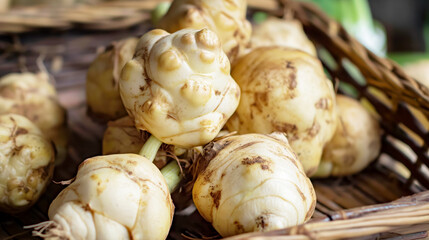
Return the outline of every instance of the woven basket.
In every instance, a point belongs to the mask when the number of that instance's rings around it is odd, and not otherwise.
[[[30,7],[22,4],[15,6],[13,0],[0,0],[0,35],[4,35],[12,33],[18,33],[33,32],[43,30],[64,30],[75,29],[100,30],[114,30],[121,29],[137,25],[150,17],[150,11],[160,2],[169,0],[118,0],[114,1],[98,0],[45,0],[21,1],[31,3]],[[271,2],[267,5],[260,0],[249,0],[250,5],[271,9],[276,6],[275,2]]]
[[[335,81],[349,84],[358,91],[358,97],[377,112],[384,132],[382,151],[377,161],[361,173],[349,177],[318,180],[313,181],[318,200],[314,216],[308,223],[295,227],[263,233],[253,233],[236,236],[230,239],[259,239],[264,238],[287,239],[340,239],[347,238],[370,239],[420,239],[428,237],[429,223],[429,172],[428,144],[429,139],[427,119],[429,115],[429,90],[408,76],[392,61],[378,57],[366,49],[354,39],[337,23],[309,3],[288,1],[260,0],[249,0],[249,12],[264,11],[280,17],[299,19],[310,39],[323,51],[329,52],[335,64],[327,62],[323,64],[327,71]],[[83,32],[78,30],[41,34],[25,34],[13,37],[0,36],[0,75],[24,70],[35,71],[41,68],[41,61],[52,74],[59,92],[61,101],[69,111],[69,126],[71,131],[69,153],[67,161],[55,170],[54,181],[68,180],[75,175],[78,164],[84,159],[101,153],[101,138],[105,127],[93,122],[86,116],[84,87],[86,70],[102,46],[106,46],[110,42],[133,35],[140,35],[151,27],[149,22],[136,24],[131,28],[106,32]],[[29,239],[32,232],[23,229],[24,226],[47,220],[47,210],[51,201],[64,186],[51,184],[47,191],[34,207],[24,213],[14,216],[0,214],[0,239],[12,237],[19,239]],[[183,196],[184,192],[173,193],[177,211],[169,237],[173,239],[194,238],[219,238],[216,232],[192,207],[185,208],[187,204]],[[365,81],[355,78],[344,64],[357,66]],[[143,12],[150,8],[141,8]],[[73,25],[75,29],[82,25]]]
[[[14,7],[0,12],[0,34],[32,32],[33,31],[51,29],[58,29],[63,30],[75,28],[94,30],[111,30],[120,29],[136,25],[147,19],[150,15],[149,11],[155,7],[160,1],[158,0],[132,1],[118,1],[100,2],[92,4],[86,4],[72,3],[77,1],[62,1],[50,1],[55,4],[48,5],[44,4]]]

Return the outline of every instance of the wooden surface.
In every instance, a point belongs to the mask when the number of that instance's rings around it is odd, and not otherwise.
[[[87,158],[101,153],[101,140],[104,127],[91,121],[86,115],[85,94],[85,74],[89,64],[95,57],[101,46],[107,45],[112,41],[133,35],[140,35],[148,29],[149,24],[142,24],[136,27],[113,32],[83,32],[79,31],[61,32],[50,31],[26,34],[18,36],[0,36],[0,76],[13,72],[27,71],[38,71],[41,65],[36,63],[42,61],[55,80],[61,102],[68,110],[68,124],[70,131],[70,143],[67,160],[61,165],[56,168],[53,181],[61,181],[70,179],[75,175],[78,164]],[[409,188],[403,184],[407,181],[379,164],[374,164],[366,171],[355,176],[338,179],[314,180],[318,201],[317,210],[313,217],[315,219],[325,219],[330,217],[334,211],[381,203],[385,203],[424,189],[415,185],[409,184],[414,188]],[[29,230],[24,230],[23,226],[34,224],[47,220],[47,211],[50,203],[64,186],[52,183],[37,204],[27,212],[14,216],[0,213],[0,240],[15,235],[15,239],[32,239]],[[196,238],[216,236],[215,232],[201,217],[198,213],[190,208],[175,216],[170,236],[171,239],[182,239],[186,236]],[[187,212],[193,213],[188,217]]]

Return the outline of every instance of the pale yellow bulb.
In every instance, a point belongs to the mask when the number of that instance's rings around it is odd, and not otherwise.
[[[52,177],[55,157],[53,145],[44,137],[40,129],[28,119],[22,116],[14,114],[4,114],[0,116],[0,210],[9,213],[15,213],[24,211],[34,204],[45,190]]]
[[[203,152],[204,159],[209,165],[199,174],[193,188],[193,200],[201,215],[224,237],[230,236],[246,232],[274,230],[302,224],[311,218],[316,204],[316,197],[312,184],[304,172],[302,166],[290,146],[284,134],[274,133],[269,135],[255,134],[249,134],[227,137],[207,145]]]
[[[175,32],[179,30],[187,28],[200,29],[206,27],[216,33],[219,37],[223,49],[232,63],[240,52],[246,48],[249,42],[252,29],[250,23],[246,19],[247,4],[245,0],[220,0],[216,1],[210,0],[174,0],[169,10],[160,21],[158,25],[161,28],[169,32]]]
[[[124,66],[120,82],[120,93],[125,107],[138,129],[146,130],[165,143],[186,148],[203,145],[214,139],[236,108],[240,97],[240,89],[229,73],[229,62],[222,49],[218,38],[215,33],[207,29],[196,30],[186,29],[170,34],[162,30],[157,29],[147,33],[140,39],[136,49],[135,57]]]
[[[239,85],[242,91],[240,103],[235,113],[228,122],[227,126],[229,131],[237,131],[241,134],[248,133],[269,133],[277,131],[286,133],[291,147],[297,154],[304,167],[306,173],[310,176],[317,170],[322,154],[323,147],[333,136],[336,126],[335,95],[331,81],[325,75],[320,61],[307,53],[293,49],[281,47],[262,47],[254,50],[238,60],[232,71],[232,75]]]

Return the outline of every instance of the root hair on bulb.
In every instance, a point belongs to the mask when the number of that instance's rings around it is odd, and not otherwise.
[[[33,229],[32,234],[34,235],[32,236],[40,237],[46,239],[46,238],[61,239],[68,239],[63,229],[59,224],[54,221],[47,221],[32,225],[24,226],[24,229]]]

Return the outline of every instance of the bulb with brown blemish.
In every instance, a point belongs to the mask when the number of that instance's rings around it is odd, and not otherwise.
[[[246,232],[274,230],[302,224],[310,219],[314,211],[316,203],[316,196],[311,182],[305,174],[302,166],[290,146],[284,134],[274,133],[269,135],[257,134],[248,134],[236,136],[229,136],[204,146],[203,156],[200,165],[206,165],[205,169],[201,169],[193,188],[193,200],[200,214],[224,237],[230,236]]]
[[[42,72],[37,74],[29,73],[14,73],[6,75],[0,79],[0,114],[13,113],[24,116],[38,126],[45,136],[54,142],[57,154],[56,157],[56,164],[60,163],[66,159],[68,138],[67,121],[66,110],[60,105],[55,88],[50,82],[47,74]]]
[[[99,54],[95,60],[91,64],[87,73],[86,90],[86,94],[88,109],[88,114],[93,118],[100,121],[114,120],[127,115],[127,113],[123,105],[119,92],[119,86],[118,84],[121,71],[126,62],[132,59],[138,40],[138,38],[133,37],[114,42],[103,53]]]
[[[291,146],[297,154],[299,159],[302,163],[306,173],[310,176],[316,171],[321,159],[323,147],[332,137],[335,131],[337,121],[336,114],[334,89],[331,82],[325,75],[320,61],[307,53],[282,47],[261,47],[254,50],[238,60],[232,71],[232,75],[239,85],[242,91],[240,103],[235,113],[228,122],[227,126],[229,131],[236,131],[240,134],[251,133],[262,133],[266,134],[277,131],[286,133]]]
[[[238,104],[240,96],[240,90],[230,74],[230,62],[222,50],[219,39],[215,33],[207,29],[196,30],[186,29],[170,34],[157,28],[147,33],[140,39],[136,49],[135,57],[125,65],[122,71],[120,82],[120,93],[125,107],[138,129],[147,130],[162,142],[186,148],[203,145],[215,138],[227,120],[234,112]]]
[[[152,239],[156,240],[166,239],[173,218],[174,208],[168,187],[162,174],[150,160],[135,154],[113,154],[113,155],[93,157],[84,161],[79,167],[75,181],[65,188],[55,199],[50,206],[48,213],[51,222],[44,223],[48,230],[42,237],[56,239]]]
[[[323,151],[322,159],[317,172],[314,177],[342,176],[354,174],[360,172],[372,162],[379,154],[381,146],[381,130],[377,121],[359,102],[349,97],[341,95],[337,95],[336,100],[338,116],[338,124],[334,136],[326,145]]]
[[[0,116],[0,211],[11,213],[16,213],[24,211],[33,205],[44,191],[49,183],[53,173],[55,156],[53,146],[43,135],[40,129],[28,119],[22,116],[14,114],[4,114]]]
[[[211,0],[174,0],[169,10],[160,21],[158,25],[161,28],[169,32],[175,32],[179,30],[187,28],[200,29],[206,27],[214,32],[219,36],[223,49],[232,63],[237,56],[239,52],[245,48],[249,43],[251,32],[251,25],[246,19],[246,14],[247,4],[246,0],[219,0],[215,1]]]

